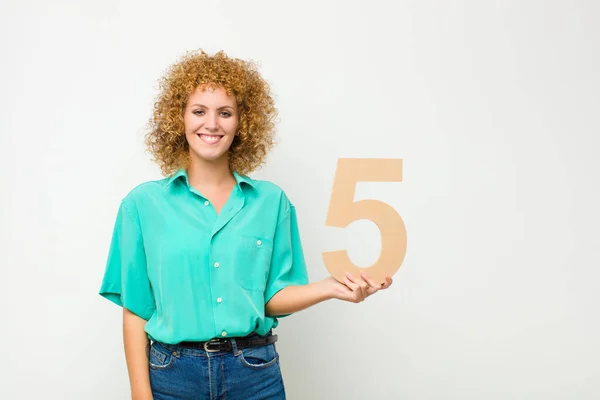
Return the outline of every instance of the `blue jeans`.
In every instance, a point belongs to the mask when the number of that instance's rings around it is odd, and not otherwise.
[[[235,400],[286,399],[279,361],[279,357],[274,344],[250,348],[238,349],[234,339],[231,339],[233,346],[233,352],[207,352],[202,349],[195,349],[155,342],[151,344],[149,359],[149,370],[152,393],[155,400],[211,399],[210,400],[230,399]]]

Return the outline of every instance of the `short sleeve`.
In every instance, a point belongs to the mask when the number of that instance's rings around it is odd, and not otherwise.
[[[276,227],[273,243],[273,255],[265,293],[265,304],[278,292],[287,286],[308,284],[308,275],[299,232],[295,207],[291,204],[287,211]]]
[[[119,208],[114,228],[104,275],[99,294],[105,298],[122,307],[126,308],[143,319],[148,320],[154,312],[155,305],[148,276],[144,244],[139,222],[139,218],[135,207],[123,200]]]

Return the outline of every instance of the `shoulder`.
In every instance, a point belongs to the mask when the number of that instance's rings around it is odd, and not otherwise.
[[[284,216],[294,209],[295,207],[291,199],[283,188],[279,185],[271,181],[265,180],[247,178],[257,194],[257,196],[263,200],[265,205],[268,204],[270,208],[278,209],[280,217]]]
[[[148,199],[154,198],[158,195],[164,195],[170,177],[158,179],[145,181],[138,184],[129,189],[124,195],[121,200],[122,206],[128,209],[137,208],[140,203],[144,203]]]
[[[285,192],[280,186],[275,183],[271,181],[258,179],[247,178],[254,188],[260,192],[261,194],[270,195],[286,196]]]
[[[277,184],[271,181],[266,180],[256,179],[246,177],[246,179],[261,196],[272,197],[278,198],[282,201],[291,204],[291,200],[283,188]]]

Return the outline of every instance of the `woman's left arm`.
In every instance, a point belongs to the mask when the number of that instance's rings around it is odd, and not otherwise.
[[[331,276],[323,280],[305,285],[293,286],[288,286],[276,293],[266,305],[266,314],[269,316],[277,316],[291,314],[302,310],[327,300],[336,299],[357,303],[364,301],[367,297],[375,293],[380,290],[387,289],[392,283],[391,277],[387,277],[384,284],[378,285],[374,280],[370,279],[363,270],[359,276],[355,277],[348,273],[342,284]]]

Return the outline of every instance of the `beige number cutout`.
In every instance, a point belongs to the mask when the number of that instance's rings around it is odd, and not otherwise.
[[[381,283],[385,282],[385,276],[392,276],[397,272],[405,257],[407,245],[407,236],[404,221],[394,208],[382,201],[373,199],[354,200],[357,183],[362,181],[381,182],[402,182],[402,159],[365,159],[343,158],[338,160],[325,226],[345,228],[353,222],[363,219],[370,220],[378,226],[381,237],[381,252],[375,263],[365,269],[369,277]],[[346,250],[337,250],[322,253],[323,260],[327,269],[333,277],[342,282],[347,271],[354,276],[358,276],[361,269],[352,263]]]

